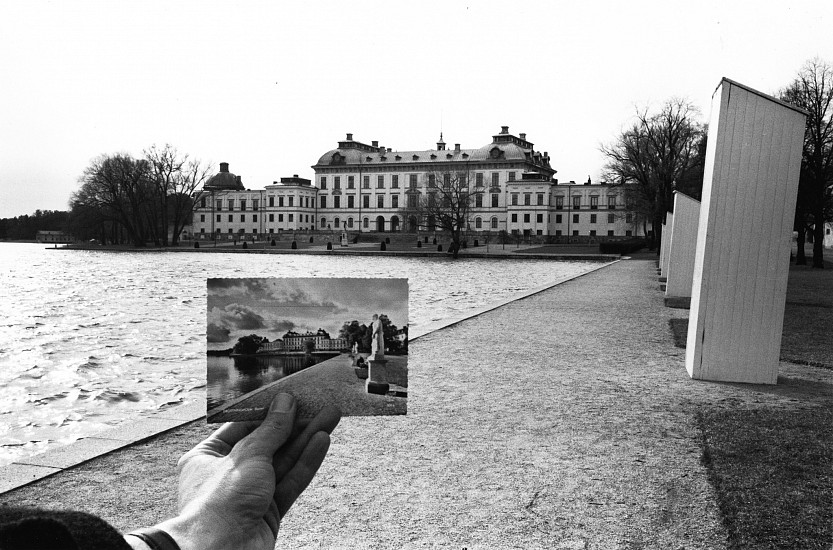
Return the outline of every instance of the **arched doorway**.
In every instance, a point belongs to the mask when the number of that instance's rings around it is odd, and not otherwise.
[[[399,220],[398,216],[392,216],[391,220],[390,221],[390,230],[391,232],[395,232],[399,231]]]
[[[383,216],[378,216],[376,219],[376,231],[379,232],[384,232],[385,228],[385,221]]]

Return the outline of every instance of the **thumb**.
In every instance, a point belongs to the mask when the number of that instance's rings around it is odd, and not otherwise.
[[[252,433],[245,437],[234,449],[241,448],[241,452],[252,455],[259,455],[271,458],[282,445],[290,438],[293,429],[296,411],[296,402],[292,395],[285,393],[279,393],[271,403],[265,419]]]

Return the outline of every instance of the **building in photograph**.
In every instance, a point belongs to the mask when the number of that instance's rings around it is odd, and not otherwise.
[[[441,135],[435,149],[395,151],[372,140],[370,145],[354,140],[351,133],[334,149],[326,152],[313,167],[319,193],[316,226],[319,230],[350,231],[434,231],[436,227],[430,218],[420,226],[415,218],[404,219],[403,208],[413,205],[433,187],[447,184],[450,174],[464,177],[474,197],[468,227],[469,232],[503,232],[527,236],[589,236],[622,237],[640,234],[632,218],[625,213],[624,193],[622,187],[600,184],[558,183],[547,152],[537,151],[524,133],[512,135],[506,125],[488,144],[476,149],[462,149],[459,143],[448,149]]]
[[[313,351],[329,351],[340,352],[348,349],[347,339],[343,338],[331,338],[328,332],[319,328],[317,332],[298,333],[294,331],[289,331],[281,338],[262,345],[257,353],[269,354],[270,353],[281,353],[304,352],[307,350],[307,341],[312,341],[315,347]]]
[[[229,164],[220,162],[220,172],[211,177],[194,197],[197,202],[193,216],[193,238],[198,239],[210,239],[212,235],[225,240],[265,238],[270,234],[286,231],[308,230],[313,228],[317,202],[317,189],[312,186],[310,180],[296,176],[284,177],[261,190],[246,190],[241,177],[229,172]]]
[[[36,236],[37,243],[71,243],[75,241],[72,236],[62,231],[42,230],[38,230]]]

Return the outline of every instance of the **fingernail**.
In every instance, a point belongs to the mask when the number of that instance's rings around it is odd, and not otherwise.
[[[276,397],[272,402],[270,408],[270,412],[279,412],[288,413],[291,409],[294,403],[294,398],[292,395],[285,393],[279,393]]]

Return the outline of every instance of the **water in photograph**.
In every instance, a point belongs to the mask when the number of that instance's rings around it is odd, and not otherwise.
[[[557,262],[545,260],[506,260],[410,258],[169,252],[123,252],[54,250],[43,245],[2,243],[0,247],[0,302],[4,310],[0,326],[0,465],[96,433],[104,428],[206,395],[206,278],[225,277],[408,277],[410,288],[409,329],[465,313],[569,275],[581,273],[598,265],[593,262]]]

